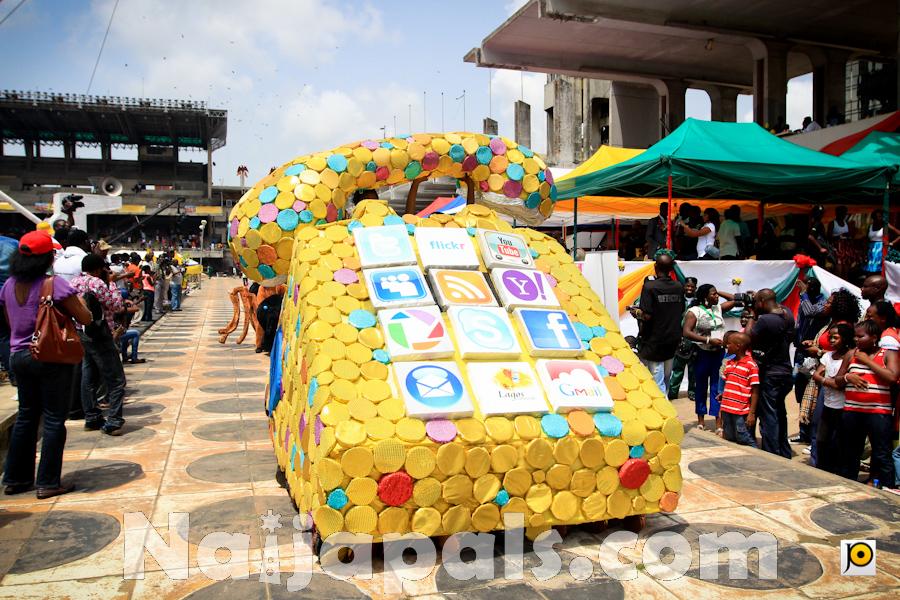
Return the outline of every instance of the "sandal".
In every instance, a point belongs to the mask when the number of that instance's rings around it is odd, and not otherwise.
[[[706,428],[704,424],[698,424],[697,427],[697,429],[701,431],[705,431],[706,429]]]
[[[724,433],[724,429],[722,428],[717,428],[715,431],[716,435],[720,437],[723,437]]]

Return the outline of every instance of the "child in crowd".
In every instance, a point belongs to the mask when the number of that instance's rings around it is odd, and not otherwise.
[[[873,480],[877,479],[880,486],[894,488],[894,467],[891,454],[893,425],[891,386],[897,381],[900,368],[897,351],[887,351],[878,347],[881,330],[875,321],[867,320],[855,325],[856,350],[848,355],[835,379],[838,386],[845,386],[845,403],[841,421],[842,448],[845,458],[842,475],[857,480],[859,471],[859,466],[867,435],[872,447],[870,472]]]
[[[837,383],[835,379],[844,361],[851,356],[854,345],[854,329],[849,325],[842,323],[828,329],[828,341],[833,350],[824,354],[820,359],[820,364],[811,377],[822,389],[824,404],[816,431],[816,440],[817,450],[815,467],[836,474],[840,468],[841,445],[840,427],[845,403],[845,392]]]
[[[759,369],[750,352],[750,336],[740,332],[730,332],[725,341],[726,351],[734,356],[724,365],[724,385],[720,410],[724,439],[743,445],[757,447],[756,440],[750,432],[754,428],[759,391]]]

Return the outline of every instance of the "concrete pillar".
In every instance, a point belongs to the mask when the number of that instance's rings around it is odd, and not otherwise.
[[[834,112],[841,116],[845,114],[846,94],[846,63],[850,56],[848,52],[831,49],[826,49],[816,52],[807,53],[813,65],[813,119],[823,127],[827,124],[828,115]]]
[[[660,97],[653,86],[613,81],[610,85],[609,145],[616,147],[646,148],[659,140],[659,109]]]
[[[754,121],[764,126],[772,128],[777,124],[786,120],[787,69],[787,59],[788,45],[780,42],[758,41],[750,46],[755,61],[754,68]]]
[[[74,141],[64,141],[63,146],[64,154],[64,158],[68,160],[72,160],[76,158],[76,146]]]
[[[556,149],[556,166],[573,166],[575,157],[575,131],[576,127],[573,88],[572,84],[565,80],[561,79],[556,81],[554,113],[554,136],[557,142]]]
[[[530,105],[520,100],[515,102],[514,111],[515,141],[520,144],[531,149],[531,117],[530,115],[531,109]]]
[[[665,89],[665,100],[659,104],[661,111],[660,116],[662,129],[660,137],[664,137],[676,129],[685,119],[685,97],[687,86],[683,82],[675,80],[667,80],[663,82]]]
[[[101,160],[106,161],[111,161],[111,144],[107,142],[101,142]]]
[[[483,120],[483,133],[487,135],[498,135],[498,122],[490,117],[485,117]]]
[[[739,90],[735,88],[723,86],[710,86],[703,89],[708,93],[711,103],[711,120],[715,121],[736,122],[737,116],[737,98]]]

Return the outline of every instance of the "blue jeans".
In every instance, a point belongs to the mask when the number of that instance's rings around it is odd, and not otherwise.
[[[131,345],[130,359],[133,361],[137,360],[138,356],[138,348],[140,333],[134,329],[128,329],[119,339],[122,360],[123,362],[128,359],[128,346]]]
[[[73,365],[40,362],[33,359],[29,350],[15,352],[11,357],[11,366],[18,383],[18,411],[11,435],[9,450],[6,460],[3,478],[3,485],[27,485],[34,482],[38,488],[59,488],[66,435],[65,421],[69,411],[69,391],[73,370]],[[43,416],[43,430],[41,444],[41,456],[35,480],[35,466],[38,429]]]
[[[668,383],[671,375],[673,363],[673,359],[662,361],[652,361],[640,359],[650,372],[655,382],[664,395],[668,393]]]
[[[107,405],[105,421],[112,428],[121,427],[124,423],[122,416],[126,380],[123,367],[119,355],[119,350],[111,337],[98,341],[93,341],[82,333],[81,338],[85,353],[82,368],[81,398],[86,423],[98,423],[104,416],[97,404],[97,382],[102,378],[107,388]]]
[[[724,439],[743,445],[756,448],[757,444],[755,439],[746,426],[746,415],[739,415],[723,411],[721,413]]]
[[[892,456],[894,464],[895,474],[895,486],[900,479],[900,446],[894,449]]]
[[[170,284],[170,304],[172,310],[176,310],[180,309],[181,291],[181,285],[174,284]]]
[[[818,467],[819,459],[819,447],[817,431],[823,417],[824,405],[824,390],[820,385],[816,399],[816,404],[807,430],[810,436],[810,450],[811,464]],[[814,385],[811,381],[810,385]],[[828,459],[826,456],[826,463]]]
[[[893,488],[895,483],[894,470],[894,462],[891,450],[893,430],[893,420],[891,415],[883,414],[874,414],[843,410],[841,428],[844,462],[844,476],[854,480],[858,478],[860,460],[864,451],[865,441],[868,435],[872,449],[870,467],[871,479],[878,479],[880,484],[885,487]]]
[[[757,411],[758,422],[761,430],[761,449],[768,452],[790,459],[792,455],[787,435],[787,419],[785,403],[785,399],[793,384],[791,373],[777,374],[768,374],[760,371],[760,396]]]
[[[698,349],[695,371],[695,413],[699,416],[708,414],[713,417],[718,417],[720,404],[717,398],[719,391],[719,372],[722,362],[724,351],[720,349],[711,351]],[[707,399],[710,403],[707,411]]]

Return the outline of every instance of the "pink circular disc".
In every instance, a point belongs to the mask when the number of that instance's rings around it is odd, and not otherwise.
[[[355,271],[346,268],[342,268],[334,272],[334,280],[342,284],[347,285],[358,282],[358,277]]]
[[[483,192],[488,192],[490,188],[488,182],[486,181],[482,181],[478,183],[480,187]]]
[[[497,137],[490,140],[489,145],[494,155],[500,155],[505,153],[507,149],[506,145],[501,138]]]
[[[558,284],[558,280],[557,282],[556,278],[549,274],[545,274],[545,278],[546,278],[551,287],[556,287]]]
[[[522,192],[522,185],[520,182],[512,180],[507,180],[503,186],[503,191],[504,195],[510,198],[518,198]]]
[[[261,223],[268,223],[274,221],[277,217],[279,211],[277,207],[274,203],[269,203],[271,204],[266,204],[261,207],[258,214],[258,217]]]
[[[428,151],[424,156],[421,162],[423,169],[427,170],[431,170],[435,169],[438,165],[440,157],[437,153],[433,151]]]
[[[554,179],[551,171],[550,168],[546,168],[544,173],[545,175],[545,180],[548,184],[553,185],[554,183]]]
[[[233,237],[237,235],[238,234],[239,224],[239,220],[234,218],[231,222],[230,227],[230,235]]]
[[[306,203],[302,201],[298,200],[293,203],[292,209],[298,212],[298,213],[306,208]]]
[[[624,370],[624,366],[622,362],[618,359],[612,356],[607,355],[601,358],[601,365],[612,375],[620,373]]]
[[[361,143],[361,146],[368,149],[369,150],[374,150],[378,148],[379,144],[376,142],[370,140],[366,140]]]
[[[431,440],[437,443],[448,443],[453,441],[457,434],[457,428],[453,422],[445,419],[434,419],[426,422],[426,434]]]

